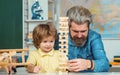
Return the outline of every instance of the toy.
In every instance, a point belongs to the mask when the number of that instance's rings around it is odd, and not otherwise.
[[[68,27],[68,18],[66,17],[60,17],[60,21],[59,32],[60,33],[59,36],[59,46],[60,56],[59,61],[60,59],[59,68],[59,73],[67,73],[68,71],[67,72],[68,66],[67,68],[67,63],[68,57],[67,59],[68,51],[68,30],[69,32]]]
[[[38,0],[36,0],[34,4],[32,5],[31,9],[32,15],[32,19],[36,19],[43,20],[44,19],[41,14],[43,12],[42,8],[41,8]]]
[[[25,65],[29,64],[25,62],[25,57],[24,56],[26,51],[27,53],[28,49],[0,49],[0,55],[1,53],[0,62],[0,66],[1,68],[5,68],[7,74],[11,74],[12,73],[12,67],[15,66],[21,65]],[[22,61],[23,62],[19,62],[19,63],[12,59],[15,59],[11,57],[14,56],[15,56],[17,52],[20,53],[21,53]],[[15,70],[15,68],[13,68],[14,72]]]
[[[5,53],[1,53],[0,56],[0,61],[4,61],[7,57],[8,59],[8,53],[4,52]]]

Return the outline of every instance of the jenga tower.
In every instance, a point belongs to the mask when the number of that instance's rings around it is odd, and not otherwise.
[[[59,46],[60,56],[59,60],[60,58],[59,68],[59,72],[62,73],[67,73],[68,72],[67,69],[67,63],[68,57],[67,59],[68,51],[68,30],[69,32],[68,23],[68,17],[60,17],[59,28]]]

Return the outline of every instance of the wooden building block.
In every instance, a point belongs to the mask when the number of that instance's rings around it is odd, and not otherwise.
[[[67,63],[68,57],[67,59],[68,51],[68,30],[69,32],[68,23],[68,17],[60,17],[59,28],[59,46],[60,56],[59,61],[60,59],[59,68],[59,72],[62,73],[67,73],[68,72],[67,69]]]

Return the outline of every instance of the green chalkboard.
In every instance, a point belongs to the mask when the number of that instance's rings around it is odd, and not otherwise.
[[[23,32],[22,28],[23,30],[22,19],[22,0],[0,0],[0,49],[11,49],[11,48],[13,49],[18,48],[22,48],[23,42]]]

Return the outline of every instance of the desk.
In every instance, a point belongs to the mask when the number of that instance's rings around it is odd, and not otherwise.
[[[112,66],[109,71],[110,72],[120,72],[120,66]]]
[[[49,73],[43,74],[26,74],[29,75],[120,75],[120,72],[103,72],[105,73],[99,72],[101,73],[74,73],[62,74],[56,74],[58,73],[54,74]]]
[[[103,72],[105,73],[100,72],[98,73],[74,73],[62,74],[57,73],[55,74],[50,73],[42,74],[38,74],[41,75],[120,75],[120,72]],[[37,74],[27,74],[30,75],[39,75]]]
[[[17,68],[17,73],[12,75],[120,75],[120,72],[101,72],[95,73],[91,72],[93,73],[87,73],[89,72],[85,73],[69,73],[65,74],[53,73],[45,73],[39,74],[27,73],[26,69],[24,67],[22,68]],[[6,72],[4,71],[0,71],[0,75],[6,75]]]
[[[98,73],[71,73],[65,74],[53,73],[46,73],[38,74],[26,73],[17,73],[13,75],[120,75],[120,72],[100,72]],[[0,73],[1,75],[7,75],[5,73],[1,73],[3,74]]]

